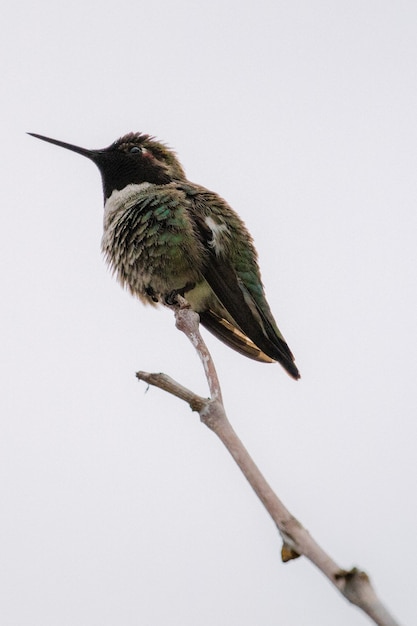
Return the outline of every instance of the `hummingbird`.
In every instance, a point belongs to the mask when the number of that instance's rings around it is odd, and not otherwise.
[[[202,186],[189,181],[174,151],[150,135],[138,132],[126,134],[104,149],[91,150],[34,133],[28,133],[34,137],[80,154],[94,162],[101,174],[104,196],[104,229],[101,248],[108,264],[120,283],[143,302],[153,305],[175,305],[178,296],[182,296],[193,311],[198,313],[202,325],[227,345],[245,356],[261,362],[279,362],[293,379],[298,379],[300,375],[291,352],[275,321],[265,295],[253,240],[242,219],[219,195]]]

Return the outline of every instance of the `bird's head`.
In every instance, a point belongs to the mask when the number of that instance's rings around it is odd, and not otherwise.
[[[114,142],[107,148],[96,150],[90,150],[71,144],[33,133],[29,134],[42,140],[59,146],[85,156],[94,162],[101,172],[105,199],[109,198],[114,190],[121,190],[129,184],[139,184],[145,182],[164,185],[169,183],[173,180],[181,180],[185,179],[185,174],[173,150],[156,140],[150,135],[139,133],[129,133]]]

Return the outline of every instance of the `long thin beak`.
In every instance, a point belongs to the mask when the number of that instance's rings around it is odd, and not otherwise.
[[[26,133],[32,136],[39,139],[56,145],[75,152],[84,156],[96,162],[98,151],[96,150],[90,150],[71,144],[34,133]]]

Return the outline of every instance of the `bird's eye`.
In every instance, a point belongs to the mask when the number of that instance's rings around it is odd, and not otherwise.
[[[140,153],[142,152],[142,148],[138,146],[132,146],[134,147],[130,148],[130,153],[134,154],[136,153]]]

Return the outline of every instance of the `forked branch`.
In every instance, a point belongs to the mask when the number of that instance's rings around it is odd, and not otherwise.
[[[399,626],[398,622],[393,618],[377,596],[366,573],[356,568],[347,571],[339,567],[335,561],[322,549],[301,524],[288,510],[280,500],[269,485],[232,427],[225,413],[220,386],[213,360],[199,331],[199,316],[184,305],[184,301],[175,309],[176,323],[178,329],[184,332],[195,348],[202,362],[210,392],[210,398],[203,398],[195,394],[164,374],[153,374],[141,371],[136,374],[137,378],[151,385],[158,387],[187,402],[193,411],[199,412],[201,421],[219,437],[234,459],[274,521],[283,540],[281,555],[283,562],[302,556],[307,557],[351,603],[359,607],[379,626]]]

